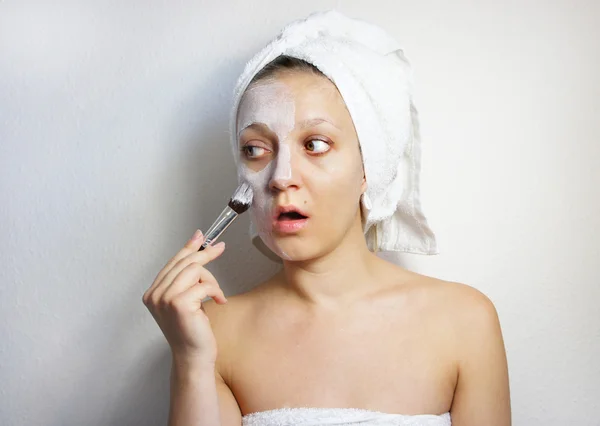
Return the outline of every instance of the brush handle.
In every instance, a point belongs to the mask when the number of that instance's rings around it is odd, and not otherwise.
[[[237,217],[238,215],[233,209],[227,206],[225,208],[208,230],[205,235],[205,239],[203,243],[198,251],[202,251],[219,237],[229,226]]]

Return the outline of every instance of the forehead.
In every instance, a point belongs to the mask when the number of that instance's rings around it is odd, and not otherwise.
[[[238,110],[238,116],[251,114],[256,115],[262,112],[272,115],[274,107],[277,112],[278,107],[293,102],[296,118],[307,114],[325,114],[334,118],[341,119],[348,114],[345,104],[336,86],[326,77],[306,72],[292,72],[290,73],[280,74],[274,77],[260,81],[247,88],[240,102]],[[282,108],[282,112],[290,109]]]

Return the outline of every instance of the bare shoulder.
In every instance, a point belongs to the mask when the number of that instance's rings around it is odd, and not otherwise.
[[[481,357],[494,358],[498,360],[499,370],[505,369],[506,357],[499,317],[495,306],[488,296],[479,290],[467,284],[439,279],[417,274],[409,287],[417,296],[411,298],[411,303],[422,304],[421,317],[425,317],[432,327],[443,335],[449,345],[448,349],[457,366],[474,365],[479,362]]]
[[[451,338],[454,348],[453,352],[459,365],[473,361],[475,357],[484,356],[483,347],[489,348],[499,358],[505,358],[503,337],[498,313],[494,304],[489,297],[479,290],[469,285],[463,283],[448,281],[428,277],[423,279],[422,285],[430,295],[429,300],[432,310],[438,313],[439,322]]]
[[[473,363],[478,362],[480,357],[494,357],[500,360],[499,365],[506,364],[506,358],[503,337],[498,313],[494,304],[484,293],[468,285],[454,282],[447,283],[449,304],[448,311],[457,345],[456,350],[459,364]]]
[[[233,364],[232,355],[235,350],[235,343],[238,339],[240,317],[244,304],[239,303],[241,297],[229,296],[226,304],[217,304],[213,298],[202,303],[202,308],[210,323],[217,346],[217,355],[215,367],[215,381],[217,391],[221,424],[228,425],[240,425],[242,418],[242,412],[233,390],[232,383],[232,368]]]
[[[235,295],[227,296],[228,303],[224,304],[218,304],[211,298],[202,303],[202,309],[208,318],[217,344],[217,370],[223,378],[226,383],[230,384],[232,355],[236,352],[236,344],[240,339],[238,338],[239,334],[244,332],[248,316],[252,314],[255,309],[256,301],[260,299],[260,294],[268,289],[268,281],[258,285],[246,292]]]
[[[456,363],[458,375],[451,411],[453,423],[467,424],[510,425],[510,393],[508,381],[508,370],[506,354],[498,313],[492,301],[482,292],[471,286],[462,283],[445,281],[424,277],[419,285],[428,293],[431,308],[442,314],[438,318],[444,320],[435,322],[444,330],[444,335],[450,336],[451,348],[450,352]]]
[[[441,328],[456,344],[464,349],[466,342],[484,338],[499,339],[501,333],[497,311],[491,299],[481,291],[469,285],[458,282],[444,280],[404,270],[398,276],[404,284],[396,286],[399,292],[404,293],[409,305],[418,307],[418,315],[429,320],[433,326]]]
[[[439,287],[440,297],[446,300],[446,303],[449,307],[460,319],[467,320],[497,316],[496,310],[492,301],[481,291],[469,285],[463,283],[438,280],[440,283]]]
[[[445,282],[443,289],[443,296],[445,297],[448,311],[452,318],[457,330],[468,333],[498,334],[500,330],[498,314],[495,306],[488,296],[479,290],[466,284],[455,282]]]
[[[230,363],[228,358],[232,345],[236,338],[235,334],[236,330],[235,324],[237,315],[235,304],[234,297],[228,296],[227,298],[228,302],[224,304],[218,304],[212,298],[202,302],[202,308],[209,321],[213,333],[217,344],[216,374],[229,385],[230,369]]]
[[[411,273],[412,277],[408,283],[409,290],[417,294],[428,304],[430,308],[442,312],[448,319],[452,319],[461,325],[475,320],[484,321],[491,321],[497,318],[497,312],[493,303],[488,296],[479,290],[469,285],[463,283],[444,280],[420,274]]]

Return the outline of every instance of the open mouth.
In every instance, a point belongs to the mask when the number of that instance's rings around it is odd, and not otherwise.
[[[301,230],[307,225],[309,217],[300,212],[293,206],[279,207],[279,213],[274,217],[273,226],[273,230],[282,234],[293,234]]]
[[[280,221],[293,221],[298,220],[307,219],[307,216],[305,216],[295,211],[289,211],[291,212],[282,213],[278,216],[277,220]]]

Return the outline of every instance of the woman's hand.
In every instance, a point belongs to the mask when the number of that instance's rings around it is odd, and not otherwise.
[[[198,230],[179,252],[166,264],[156,277],[153,283],[143,295],[143,301],[160,327],[171,348],[174,358],[196,364],[215,364],[217,353],[217,345],[209,320],[203,311],[202,300],[210,296],[220,305],[228,302],[215,278],[204,266],[222,254],[226,245],[221,242],[202,251],[198,251],[204,239],[202,233]]]

